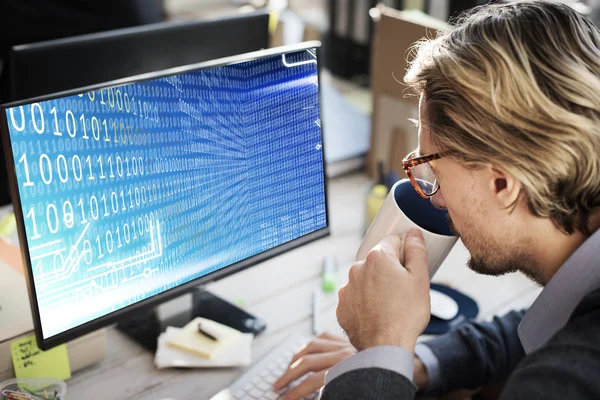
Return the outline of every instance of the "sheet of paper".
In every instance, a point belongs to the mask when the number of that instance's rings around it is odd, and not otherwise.
[[[211,359],[204,358],[195,354],[169,345],[168,343],[169,339],[177,335],[181,330],[181,328],[168,327],[166,331],[159,336],[157,351],[155,357],[155,366],[160,369],[169,367],[188,368],[228,367],[235,366],[248,366],[251,362],[251,349],[253,338],[251,333],[242,333],[240,339]]]
[[[242,333],[232,328],[204,318],[198,317],[193,320],[168,339],[169,344],[180,349],[195,353],[200,356],[207,358],[213,358],[220,352],[226,349],[241,338]],[[216,341],[208,338],[198,332],[198,326],[199,324],[216,333],[219,339]]]
[[[16,339],[18,336],[30,333],[33,329],[33,323],[26,282],[24,276],[20,273],[16,271],[4,261],[2,254],[0,252],[0,342]]]
[[[68,380],[71,376],[70,366],[66,347],[64,344],[47,351],[42,351],[38,348],[36,339],[34,335],[30,335],[11,342],[11,352],[16,378],[57,378],[63,380]]]

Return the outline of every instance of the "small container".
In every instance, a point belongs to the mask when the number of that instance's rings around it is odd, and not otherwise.
[[[18,378],[6,380],[0,383],[0,400],[50,400],[66,400],[67,387],[65,382],[59,379],[51,378]]]

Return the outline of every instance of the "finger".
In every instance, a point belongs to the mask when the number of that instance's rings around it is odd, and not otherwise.
[[[402,240],[398,236],[394,235],[388,235],[381,240],[378,245],[382,251],[393,256],[398,260],[400,259],[400,250],[402,246]]]
[[[277,390],[286,386],[293,381],[303,376],[309,372],[321,371],[321,370],[333,367],[340,359],[341,353],[342,349],[338,351],[314,355],[307,355],[301,358],[291,365],[285,373],[274,383],[273,387]]]
[[[417,229],[411,229],[406,237],[404,248],[404,253],[405,263],[404,267],[412,274],[423,277],[428,274],[428,270],[427,263],[428,263],[427,252],[422,232]]]
[[[364,264],[362,263],[356,263],[351,266],[351,267],[348,272],[348,282],[347,286],[356,285],[360,280],[363,273],[364,268]]]
[[[316,338],[305,346],[297,353],[293,357],[289,364],[290,365],[292,364],[300,358],[308,354],[325,353],[338,350],[349,346],[349,342],[345,340],[344,341]]]
[[[318,390],[324,385],[326,370],[322,370],[313,374],[306,379],[298,385],[287,392],[280,400],[297,400]]]
[[[348,289],[349,284],[341,286],[338,292],[338,303],[336,309],[336,318],[341,328],[346,332],[347,332],[346,326],[345,326],[347,310],[347,301],[348,293],[349,287]]]
[[[324,332],[319,335],[316,337],[329,340],[340,341],[348,343],[348,341],[346,337],[341,336],[332,334],[328,332]]]

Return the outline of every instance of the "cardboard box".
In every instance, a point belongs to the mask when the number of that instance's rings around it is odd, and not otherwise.
[[[370,177],[376,177],[378,163],[383,162],[385,172],[393,170],[403,177],[400,160],[417,146],[417,130],[414,123],[409,118],[418,119],[418,96],[408,96],[412,93],[402,82],[408,67],[408,63],[413,55],[408,51],[415,42],[425,37],[434,38],[437,34],[438,29],[447,27],[447,23],[435,19],[417,10],[400,11],[380,5],[371,13],[376,23],[373,44],[371,84],[373,109],[371,125],[371,144],[367,162],[367,171]]]

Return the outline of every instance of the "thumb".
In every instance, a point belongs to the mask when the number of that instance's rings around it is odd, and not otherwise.
[[[404,248],[404,267],[411,273],[415,275],[428,275],[428,261],[427,252],[422,232],[418,229],[411,229],[405,239]]]

